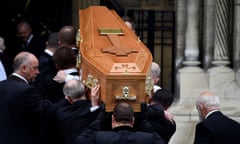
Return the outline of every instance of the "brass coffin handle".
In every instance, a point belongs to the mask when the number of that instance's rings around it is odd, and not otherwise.
[[[87,77],[87,80],[84,80],[82,81],[85,86],[91,89],[92,88],[96,86],[96,84],[97,86],[99,82],[98,79],[94,78],[93,77],[90,73]]]
[[[115,99],[118,100],[124,100],[135,101],[136,100],[136,96],[129,96],[129,90],[128,86],[124,86],[122,89],[122,96],[115,96]]]

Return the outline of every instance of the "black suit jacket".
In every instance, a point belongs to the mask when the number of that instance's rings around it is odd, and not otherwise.
[[[75,138],[91,124],[96,118],[99,112],[99,110],[96,110],[92,112],[90,111],[91,105],[91,103],[87,100],[80,100],[74,103],[73,105],[68,102],[68,101],[64,99],[60,102],[61,104],[58,108],[56,114],[56,119],[59,126],[61,130],[65,140],[65,143],[68,144],[72,143]]]
[[[196,128],[194,144],[235,144],[240,142],[240,124],[224,115],[219,111],[215,112],[210,115],[204,120],[197,124]]]
[[[64,99],[65,95],[63,93],[63,87],[65,83],[59,83],[53,80],[53,79],[55,75],[56,74],[48,74],[44,79],[42,88],[40,88],[48,100],[49,100],[53,103],[56,103],[63,99]],[[80,74],[77,72],[72,72],[74,73],[70,73],[70,75],[77,76]]]
[[[42,37],[38,36],[39,35],[34,34],[31,40],[28,44],[21,44],[20,51],[25,51],[33,53],[36,57],[39,57],[42,53],[44,50],[46,46],[45,42]]]
[[[93,132],[92,135],[86,136],[79,136],[76,140],[74,144],[165,144],[165,143],[158,134],[152,133],[143,132],[139,131],[134,131],[129,127],[123,127],[125,126],[116,128],[112,131],[101,131]]]
[[[43,100],[35,93],[35,89],[29,85],[21,79],[13,75],[11,75],[8,79],[0,82],[0,115],[1,113],[0,120],[0,144],[38,144],[38,139],[39,117],[53,114],[54,110],[50,105],[49,101]]]
[[[142,127],[144,127],[145,128],[141,131],[134,131],[134,129],[128,126],[123,126],[117,127],[112,130],[108,131],[99,131],[104,128],[102,127],[104,126],[104,122],[106,119],[105,114],[101,112],[96,120],[83,132],[75,139],[74,144],[165,144],[164,140],[154,131],[149,123],[145,120],[142,121]]]
[[[147,119],[156,132],[163,138],[166,143],[168,143],[173,134],[175,133],[176,129],[176,125],[174,121],[169,121],[169,120],[165,118],[164,112],[164,108],[159,104],[156,104],[148,106],[145,112],[145,115]]]
[[[42,87],[44,85],[44,81],[48,75],[55,75],[57,72],[57,70],[55,66],[51,55],[50,55],[45,52],[44,52],[39,56],[38,61],[39,59],[39,69],[40,73],[37,77],[34,83],[35,86],[38,87]]]

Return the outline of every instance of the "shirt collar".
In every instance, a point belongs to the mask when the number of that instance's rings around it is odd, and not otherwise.
[[[78,72],[76,68],[68,68],[70,69],[65,69],[64,72],[68,74],[76,72]]]
[[[22,76],[16,73],[11,74],[17,77],[18,77],[23,80],[28,84],[28,81]]]
[[[53,56],[53,52],[47,49],[45,49],[44,52],[51,56]]]
[[[29,44],[33,37],[33,34],[31,34],[28,39],[27,42],[27,46]]]
[[[212,113],[213,113],[217,111],[220,111],[218,110],[214,110],[212,111],[211,111],[208,113],[207,114],[205,117],[206,120]]]

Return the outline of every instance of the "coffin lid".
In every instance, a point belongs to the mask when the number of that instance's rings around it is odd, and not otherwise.
[[[121,75],[121,73],[124,77],[127,73],[127,76],[132,75],[147,75],[150,69],[151,64],[152,60],[152,56],[148,48],[141,42],[133,31],[128,28],[122,19],[118,15],[115,11],[110,10],[103,6],[92,6],[84,10],[80,10],[80,47],[81,57],[85,63],[88,63],[88,65],[91,65],[100,72],[107,76]]]

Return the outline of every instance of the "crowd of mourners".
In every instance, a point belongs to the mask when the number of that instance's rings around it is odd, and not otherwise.
[[[33,33],[31,27],[27,22],[23,21],[17,25],[17,35],[21,42],[18,47],[16,53],[12,59],[4,54],[6,48],[4,44],[4,39],[0,37],[0,115],[0,144],[87,144],[146,144],[150,143],[157,144],[168,144],[176,129],[176,124],[173,116],[168,110],[174,100],[174,96],[170,90],[160,87],[159,82],[161,70],[158,63],[152,62],[150,74],[154,87],[151,94],[149,94],[149,101],[141,104],[141,112],[135,112],[131,104],[124,102],[117,103],[112,112],[105,112],[105,103],[100,100],[100,84],[90,89],[83,84],[81,78],[82,71],[77,62],[77,58],[79,53],[76,38],[76,31],[73,26],[68,25],[63,27],[57,32],[52,32],[49,36],[46,42],[39,36]],[[194,143],[198,144],[217,143],[239,143],[237,139],[240,132],[240,124],[224,115],[220,112],[219,103],[219,99],[214,93],[205,91],[197,98],[196,107],[199,113],[200,122],[196,127]]]

